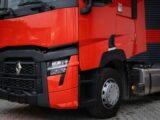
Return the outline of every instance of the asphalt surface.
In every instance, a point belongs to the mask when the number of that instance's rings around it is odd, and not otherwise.
[[[70,110],[66,111],[58,110],[52,110],[47,108],[35,107],[29,105],[25,105],[16,103],[9,102],[4,100],[0,100],[0,120],[93,120],[95,119],[88,115],[88,114],[85,110],[81,109],[82,110]],[[116,117],[109,119],[110,120],[160,120],[160,94],[154,94],[156,95],[152,95],[134,99],[130,101],[126,102],[123,103]]]

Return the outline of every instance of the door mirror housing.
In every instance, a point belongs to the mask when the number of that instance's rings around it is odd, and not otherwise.
[[[82,8],[81,7],[80,13],[83,14],[87,14],[91,12],[93,5],[93,0],[85,0],[86,5],[87,3],[86,7]]]

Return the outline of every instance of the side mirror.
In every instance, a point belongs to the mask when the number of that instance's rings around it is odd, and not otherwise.
[[[137,10],[138,12],[137,8],[138,10],[137,4],[137,0],[132,0],[132,19],[137,19]]]
[[[81,7],[80,13],[83,14],[87,14],[91,12],[93,5],[93,0],[85,0],[87,5],[86,7],[82,8]]]

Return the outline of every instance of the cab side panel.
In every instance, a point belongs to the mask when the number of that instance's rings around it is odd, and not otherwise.
[[[108,50],[108,39],[109,39],[111,35],[115,34],[115,29],[116,13],[115,15],[116,9],[116,5],[114,0],[113,3],[104,5],[105,6],[97,7],[94,6],[90,14],[83,15],[79,13],[79,52],[80,68],[83,72],[83,70],[87,70],[99,67],[100,61],[102,56],[104,52]],[[80,9],[85,6],[83,0],[79,0],[80,4]]]

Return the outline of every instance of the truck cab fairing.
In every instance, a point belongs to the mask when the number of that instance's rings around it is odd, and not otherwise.
[[[54,108],[61,108],[69,109],[78,107],[78,55],[77,44],[72,43],[77,43],[78,39],[78,3],[74,0],[46,0],[51,2],[54,7],[53,9],[48,9],[51,4],[43,1],[39,3],[32,4],[33,0],[26,0],[30,2],[22,4],[20,8],[13,5],[8,6],[1,9],[0,18],[0,55],[2,59],[0,61],[0,81],[4,81],[4,85],[0,84],[0,97],[7,100],[19,102]],[[65,59],[66,67],[58,66],[59,71],[57,74],[57,67],[55,70],[52,65],[59,62],[63,64],[64,59]],[[44,10],[44,4],[47,4],[47,8],[45,11],[41,10],[41,6]],[[19,75],[15,72],[19,69],[21,71]],[[19,0],[8,0],[14,2]],[[7,76],[6,77],[5,72],[7,72]],[[75,97],[69,96],[71,94]],[[53,75],[53,71],[56,72]],[[60,98],[65,98],[63,100]],[[6,67],[9,66],[9,69]]]

